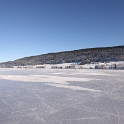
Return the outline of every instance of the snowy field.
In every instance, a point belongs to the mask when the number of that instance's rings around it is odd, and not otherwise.
[[[80,69],[74,70],[76,69],[0,69],[0,124],[124,124],[124,70],[108,70]]]

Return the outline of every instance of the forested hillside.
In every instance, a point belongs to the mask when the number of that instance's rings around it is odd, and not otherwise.
[[[102,62],[117,61],[124,61],[124,45],[122,46],[109,47],[95,48],[81,49],[79,50],[69,51],[53,53],[44,54],[35,56],[26,57],[12,61],[1,63],[0,64],[1,67],[5,67],[18,66],[35,65],[44,64],[52,64],[67,63],[76,62],[82,64],[98,62]]]

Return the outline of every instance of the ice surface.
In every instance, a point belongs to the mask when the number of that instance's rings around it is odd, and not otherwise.
[[[65,70],[57,69],[0,69],[0,124],[123,124],[124,122],[124,70],[79,70],[69,69]]]

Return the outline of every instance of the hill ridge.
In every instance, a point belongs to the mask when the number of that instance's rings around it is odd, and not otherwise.
[[[0,67],[20,66],[32,65],[45,64],[56,64],[63,63],[80,62],[82,64],[84,64],[94,62],[100,62],[117,61],[124,61],[124,45],[120,45],[122,46],[103,47],[89,48],[75,50],[69,51],[55,52],[49,53],[33,56],[24,57],[13,61],[11,61],[0,63]]]

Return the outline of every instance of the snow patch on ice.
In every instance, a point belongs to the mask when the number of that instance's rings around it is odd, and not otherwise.
[[[70,77],[62,77],[58,76],[42,75],[30,75],[26,76],[18,75],[0,75],[0,79],[3,79],[15,81],[30,82],[40,82],[50,86],[60,87],[63,88],[67,88],[73,90],[82,90],[96,92],[100,92],[102,91],[86,88],[85,88],[77,86],[70,86],[68,82],[70,81],[70,82],[74,81],[87,82],[91,80],[98,80],[100,79],[86,78]]]

